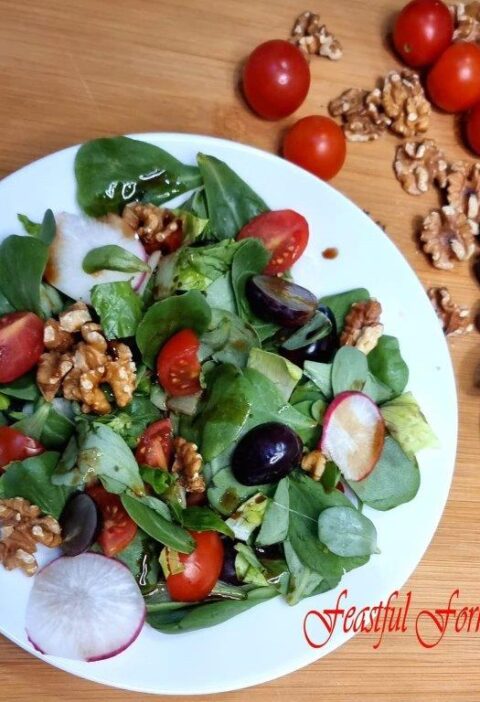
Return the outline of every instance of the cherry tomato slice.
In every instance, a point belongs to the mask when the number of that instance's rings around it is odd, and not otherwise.
[[[153,468],[168,470],[172,458],[173,450],[173,433],[170,419],[162,419],[151,424],[144,432],[141,437],[135,452],[135,458],[139,464],[147,465]]]
[[[200,380],[201,366],[197,356],[200,345],[199,339],[192,329],[184,329],[171,337],[161,349],[157,358],[157,374],[160,383],[167,393],[173,396],[186,396],[201,391]]]
[[[394,47],[406,65],[416,68],[430,65],[447,49],[451,42],[454,28],[452,16],[446,4],[440,0],[412,0],[402,10],[399,14],[394,27],[393,35]]]
[[[344,134],[338,124],[329,117],[313,115],[298,120],[287,132],[283,141],[283,154],[286,159],[309,171],[320,178],[328,181],[335,176],[343,166],[346,156],[346,142]]]
[[[31,312],[13,312],[0,317],[0,383],[9,383],[22,376],[36,365],[44,349],[43,340],[43,322],[38,316]]]
[[[450,45],[440,57],[428,74],[427,83],[428,92],[435,105],[447,112],[460,112],[468,109],[480,101],[480,47],[474,43],[461,42]]]
[[[125,510],[118,496],[110,493],[105,490],[102,485],[98,484],[93,486],[87,487],[86,491],[95,502],[102,516],[102,527],[97,540],[103,551],[106,556],[111,557],[116,555],[128,546],[135,537],[137,530],[137,526],[129,516]]]
[[[45,450],[41,443],[8,426],[0,426],[0,472],[13,461],[22,460],[43,453]]]
[[[264,272],[267,276],[285,272],[298,260],[303,253],[307,245],[309,237],[309,229],[307,221],[302,215],[292,210],[279,210],[260,214],[244,226],[237,236],[239,240],[250,237],[260,239],[267,249],[273,254]]]
[[[468,144],[474,153],[480,156],[480,103],[475,105],[466,117],[465,131]]]
[[[173,600],[178,601],[191,602],[203,600],[209,595],[218,579],[223,565],[224,551],[221,539],[217,532],[209,531],[202,532],[190,532],[196,543],[196,549],[190,554],[178,554],[181,562],[184,566],[183,572],[168,576],[166,582],[167,588]]]
[[[307,95],[310,84],[310,72],[308,64],[302,53],[296,46],[285,40],[270,40],[260,45],[250,54],[245,65],[243,73],[243,91],[249,105],[257,114],[266,119],[277,120],[292,114],[303,102]]]

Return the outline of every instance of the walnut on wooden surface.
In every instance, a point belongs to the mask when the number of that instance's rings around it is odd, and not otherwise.
[[[443,154],[438,147],[435,141],[428,139],[420,141],[407,141],[397,147],[394,163],[394,170],[397,178],[405,191],[411,195],[420,195],[428,191],[431,185],[436,182],[440,188],[446,188],[447,181],[448,164]]]
[[[318,481],[320,480],[324,472],[326,466],[327,460],[323,453],[319,450],[313,450],[302,457],[301,468],[310,475],[313,480]]]
[[[57,547],[61,542],[61,530],[57,520],[50,516],[42,516],[40,509],[23,498],[15,498],[11,499],[0,499],[0,561],[7,570],[19,568],[28,576],[34,575],[38,569],[38,565],[34,555],[38,543],[53,548]]]
[[[420,234],[423,251],[430,257],[433,265],[438,269],[449,270],[453,268],[456,261],[469,260],[475,251],[475,244],[474,235],[478,233],[478,225],[461,213],[449,205],[433,211],[424,219]]]
[[[470,319],[470,310],[453,302],[449,290],[444,287],[432,287],[427,292],[429,298],[442,325],[445,336],[462,335],[471,332],[474,326]]]
[[[391,120],[390,129],[401,136],[412,137],[424,132],[428,129],[431,109],[431,104],[427,99],[420,81],[418,74],[408,69],[390,71],[385,78],[382,91],[382,103],[386,114]]]
[[[376,140],[385,132],[390,123],[390,119],[384,113],[379,91],[369,91],[361,89],[352,88],[345,91],[338,97],[330,102],[328,108],[332,116],[341,118],[345,135],[350,142],[364,142]]]
[[[319,15],[307,10],[296,18],[292,31],[290,41],[300,48],[306,56],[317,55],[329,58],[331,60],[339,60],[343,54],[343,50],[341,45],[337,38],[327,29],[326,25],[321,23]]]
[[[137,233],[147,253],[150,254],[162,250],[164,241],[173,233],[178,232],[181,239],[183,226],[182,219],[169,209],[162,208],[149,204],[134,202],[127,205],[124,209],[122,215],[123,220],[129,225],[132,230]]]
[[[454,22],[454,28],[453,41],[460,41],[475,42],[480,41],[480,2],[476,1],[468,3],[459,3],[449,6],[450,11],[452,14]]]
[[[447,195],[448,203],[457,210],[465,214],[467,218],[471,219],[478,222],[480,218],[480,162],[469,163],[462,161],[457,161],[452,164],[448,178]]]
[[[381,305],[378,301],[372,299],[366,301],[353,303],[345,319],[344,327],[340,337],[340,344],[354,347],[366,354],[370,352],[377,344],[379,339],[383,333],[383,326],[380,322],[380,318],[382,311]]]
[[[69,349],[62,353],[63,343],[58,335],[59,346],[41,355],[37,370],[37,385],[47,401],[51,401],[60,391],[66,399],[80,402],[84,413],[108,414],[111,410],[111,405],[101,386],[105,383],[110,385],[118,407],[124,407],[131,401],[136,384],[136,370],[131,351],[127,345],[119,341],[107,342],[104,336],[100,325],[90,320],[88,310],[72,307],[63,314],[69,329],[75,328],[76,336],[73,332],[68,332],[71,342]],[[56,320],[48,320],[46,325],[55,335],[58,330]],[[79,319],[87,319],[88,312],[88,320],[78,326]]]
[[[196,444],[188,441],[182,437],[175,437],[174,442],[174,453],[175,457],[172,467],[172,473],[179,473],[181,483],[187,492],[203,493],[205,490],[205,481],[201,474],[203,461]]]

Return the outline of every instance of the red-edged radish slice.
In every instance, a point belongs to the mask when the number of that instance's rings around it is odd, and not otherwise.
[[[363,479],[372,471],[380,456],[384,445],[385,429],[384,421],[378,408],[368,396],[360,392],[347,391],[337,395],[328,408],[324,417],[321,445],[322,452],[336,464],[346,479],[356,481]]]
[[[107,221],[100,221],[83,216],[63,212],[56,215],[56,235],[50,249],[49,259],[45,274],[46,281],[72,299],[90,303],[90,291],[93,286],[100,283],[131,280],[134,289],[144,281],[146,273],[130,273],[105,270],[90,274],[83,270],[82,263],[87,253],[95,248],[112,244],[120,246],[145,262],[148,257],[143,246],[132,230],[123,221],[119,216],[111,215]]]
[[[112,657],[123,651],[135,641],[143,626],[145,618],[145,604],[135,579],[127,568],[120,562],[98,554],[86,553],[72,558],[62,557],[49,564],[36,575],[27,606],[26,619],[26,629],[28,637],[34,647],[42,653],[76,660],[97,661]]]

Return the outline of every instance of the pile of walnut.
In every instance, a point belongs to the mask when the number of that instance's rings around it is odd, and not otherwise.
[[[130,348],[124,343],[117,341],[108,342],[104,336],[100,325],[92,321],[88,307],[83,302],[77,302],[61,314],[58,320],[48,318],[44,328],[44,344],[47,350],[41,357],[38,365],[36,378],[38,387],[46,400],[51,401],[59,392],[65,399],[79,401],[83,413],[108,414],[111,410],[111,405],[101,386],[105,384],[109,385],[119,407],[124,407],[130,403],[136,384],[136,369]]]
[[[327,26],[321,23],[319,15],[306,10],[296,18],[291,33],[290,41],[300,48],[308,59],[311,55],[316,55],[326,57],[332,60],[339,60],[343,54],[342,46],[336,37],[328,31]]]
[[[40,509],[23,498],[15,498],[11,499],[0,499],[0,563],[8,570],[21,569],[28,576],[34,575],[38,569],[38,564],[34,555],[38,544],[53,548],[59,546],[61,542],[61,530],[58,521],[50,516],[42,516]]]

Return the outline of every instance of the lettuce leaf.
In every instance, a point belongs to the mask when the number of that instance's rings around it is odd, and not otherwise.
[[[438,440],[421,411],[417,402],[410,391],[384,404],[380,409],[388,430],[400,445],[407,456],[411,457],[419,451],[425,448],[434,448],[439,446]]]

